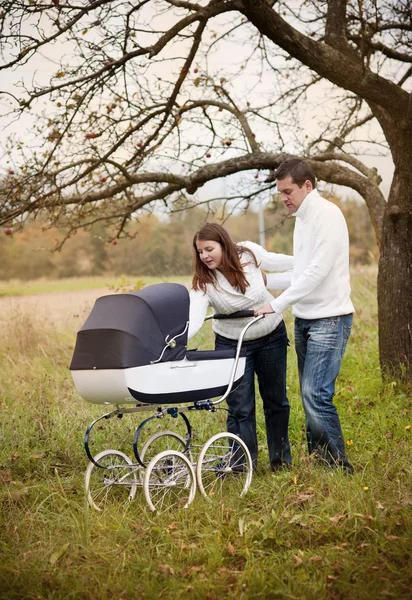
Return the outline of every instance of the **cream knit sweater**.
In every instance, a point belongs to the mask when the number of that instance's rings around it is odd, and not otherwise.
[[[294,234],[294,267],[291,286],[270,303],[273,309],[280,313],[293,304],[293,315],[305,319],[317,319],[349,314],[355,312],[350,297],[349,253],[349,240],[346,222],[341,210],[335,205],[321,197],[316,189],[309,193],[295,214],[296,220]]]
[[[202,326],[209,306],[217,313],[228,314],[241,310],[253,310],[262,304],[272,302],[274,298],[265,287],[261,270],[281,272],[270,276],[270,287],[274,289],[285,289],[290,285],[293,257],[286,255],[269,252],[256,243],[250,242],[242,242],[239,244],[252,250],[260,267],[255,266],[253,260],[248,253],[243,253],[241,260],[247,281],[249,285],[244,295],[233,287],[219,270],[215,271],[217,279],[216,287],[208,283],[206,294],[199,290],[190,290],[190,309],[188,338],[192,338]],[[244,339],[249,340],[260,338],[272,332],[278,325],[282,319],[282,315],[277,312],[266,316],[248,329]],[[249,319],[244,319],[213,320],[213,331],[229,339],[238,339],[242,330]]]

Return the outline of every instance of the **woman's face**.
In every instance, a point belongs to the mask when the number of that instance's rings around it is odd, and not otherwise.
[[[196,245],[197,250],[201,261],[210,269],[219,269],[222,263],[222,247],[220,243],[215,241],[207,240],[197,240]]]

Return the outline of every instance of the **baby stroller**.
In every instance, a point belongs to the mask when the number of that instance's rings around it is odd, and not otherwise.
[[[160,283],[132,293],[104,296],[98,299],[84,325],[78,333],[70,368],[77,391],[88,402],[105,405],[115,405],[115,409],[95,419],[87,429],[84,442],[85,450],[90,461],[85,476],[86,495],[90,506],[99,511],[120,494],[129,501],[134,498],[138,487],[142,487],[149,509],[156,511],[188,506],[193,501],[197,486],[205,498],[219,497],[227,487],[242,497],[247,491],[252,477],[252,463],[248,448],[238,436],[227,432],[215,434],[201,447],[197,458],[193,458],[192,430],[188,416],[191,411],[216,412],[217,407],[242,380],[246,359],[241,347],[244,335],[250,326],[263,317],[254,318],[253,311],[243,311],[229,315],[212,315],[205,318],[245,318],[245,323],[236,350],[199,351],[186,349],[189,318],[189,293],[183,285],[172,283]],[[112,418],[140,412],[154,413],[137,426],[132,445],[135,459],[116,449],[104,450],[93,456],[90,445],[91,433],[96,424]],[[185,437],[173,431],[159,431],[148,438],[143,446],[139,441],[142,431],[151,421],[166,417],[183,418],[186,433]]]

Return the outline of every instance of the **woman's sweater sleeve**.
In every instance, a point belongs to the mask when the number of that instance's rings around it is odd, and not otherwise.
[[[254,254],[261,269],[271,272],[284,272],[293,269],[294,263],[293,256],[266,251],[261,245],[249,241],[240,243],[240,245],[250,249]]]
[[[207,311],[209,304],[209,298],[203,291],[199,290],[195,290],[191,289],[189,294],[190,300],[189,321],[188,340],[192,338],[200,329],[202,326],[207,313]]]

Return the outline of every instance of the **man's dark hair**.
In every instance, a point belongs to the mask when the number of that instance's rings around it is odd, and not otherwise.
[[[304,160],[296,158],[290,158],[281,163],[274,173],[274,177],[277,181],[287,177],[291,177],[293,183],[297,184],[301,188],[307,179],[311,182],[314,189],[316,188],[316,178],[312,169]]]

